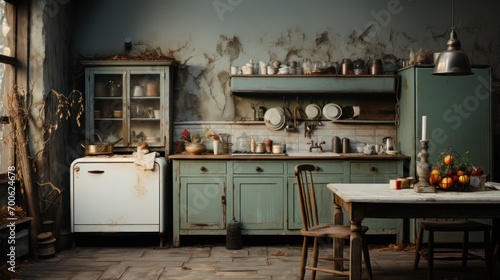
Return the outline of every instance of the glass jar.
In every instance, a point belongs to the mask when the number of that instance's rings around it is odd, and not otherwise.
[[[239,152],[250,152],[250,137],[245,134],[247,133],[243,132],[241,136],[237,138],[237,142],[236,151]]]

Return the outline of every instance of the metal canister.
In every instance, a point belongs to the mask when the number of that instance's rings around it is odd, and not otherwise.
[[[341,74],[344,75],[350,75],[354,74],[353,69],[353,64],[351,60],[347,58],[346,58],[342,60],[341,69]]]
[[[342,138],[342,153],[349,153],[350,147],[350,140],[347,138]]]
[[[381,59],[372,59],[370,65],[370,74],[372,75],[376,75],[383,74],[383,70],[382,61]]]
[[[341,151],[341,142],[339,137],[336,136],[332,138],[332,152],[336,153],[340,153]]]

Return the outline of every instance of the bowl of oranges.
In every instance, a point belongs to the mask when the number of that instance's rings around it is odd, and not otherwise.
[[[474,166],[469,160],[469,152],[467,151],[465,156],[462,156],[451,147],[449,147],[440,153],[437,164],[430,172],[429,181],[430,185],[431,185],[446,191],[473,191],[484,190],[486,178],[483,168]]]

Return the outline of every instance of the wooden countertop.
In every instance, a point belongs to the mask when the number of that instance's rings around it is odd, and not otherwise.
[[[218,155],[208,154],[196,155],[192,155],[185,153],[177,154],[169,155],[167,159],[180,160],[298,160],[296,159],[309,160],[313,159],[316,160],[386,160],[409,160],[411,157],[404,155],[388,155],[384,154],[380,155],[367,155],[360,153],[355,153],[341,154],[337,156],[315,156],[301,155],[299,156],[293,155],[242,155],[234,156],[230,154],[222,154]]]

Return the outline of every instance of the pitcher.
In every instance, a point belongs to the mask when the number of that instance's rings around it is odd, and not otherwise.
[[[395,150],[394,144],[393,137],[384,137],[383,140],[384,146],[385,144],[385,149],[386,151],[390,151]]]

